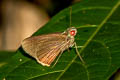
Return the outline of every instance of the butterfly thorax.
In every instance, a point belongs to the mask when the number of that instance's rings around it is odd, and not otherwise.
[[[66,36],[64,41],[63,42],[64,45],[62,49],[63,51],[69,48],[70,46],[71,48],[74,44],[74,36],[72,36],[68,33],[64,33],[66,32],[62,33],[62,35]],[[63,48],[64,48],[64,49],[63,50]]]

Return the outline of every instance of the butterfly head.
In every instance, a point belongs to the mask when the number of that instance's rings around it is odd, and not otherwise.
[[[77,34],[77,29],[75,27],[71,27],[67,29],[67,32],[68,36],[73,37]]]

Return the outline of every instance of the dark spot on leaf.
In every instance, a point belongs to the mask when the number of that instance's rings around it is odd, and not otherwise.
[[[84,30],[83,32],[88,32],[88,30]]]

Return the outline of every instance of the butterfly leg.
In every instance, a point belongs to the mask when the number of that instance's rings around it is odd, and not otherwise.
[[[78,56],[82,62],[84,65],[85,63],[81,56],[80,55],[79,51],[78,50],[76,42],[74,43],[75,45],[76,52]]]
[[[52,68],[54,67],[60,58],[63,52],[64,51],[61,51],[57,59],[53,65]]]
[[[78,47],[76,48],[82,48],[84,46],[77,46],[75,47],[74,45],[73,49],[74,48]],[[75,45],[75,43],[73,44]]]
[[[76,47],[78,48],[82,48],[84,46],[77,46],[76,43],[75,41],[70,47],[76,48]],[[76,45],[76,46],[75,46],[75,45]]]

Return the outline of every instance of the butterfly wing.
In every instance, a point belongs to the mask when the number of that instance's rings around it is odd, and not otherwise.
[[[61,33],[52,33],[54,34],[49,34],[37,36],[31,37],[26,39],[22,42],[22,46],[25,51],[30,55],[35,58],[38,62],[45,66],[48,66],[53,62],[57,55],[59,55],[59,54],[61,50],[61,45],[65,43],[66,37],[66,35],[64,35]]]
[[[50,49],[50,51],[46,51],[46,54],[45,55],[41,57],[41,55],[38,55],[37,57],[37,61],[43,65],[44,66],[50,66],[51,63],[55,60],[56,56],[58,56],[61,51],[61,50],[60,46],[55,47],[57,48]]]

